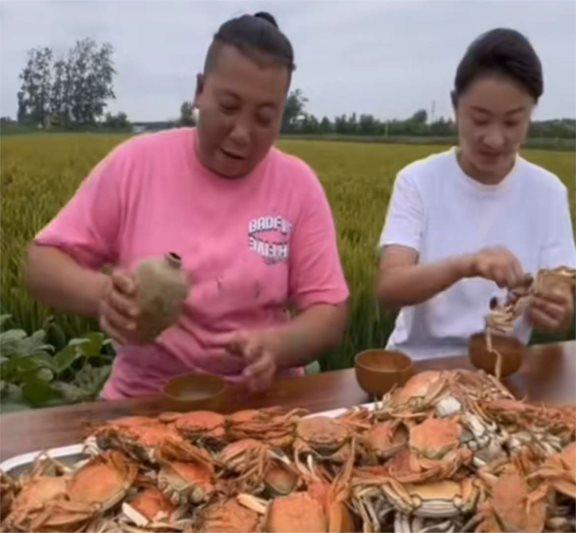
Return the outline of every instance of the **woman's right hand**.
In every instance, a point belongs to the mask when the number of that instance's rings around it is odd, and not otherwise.
[[[137,320],[140,312],[136,296],[136,285],[133,279],[129,276],[119,273],[113,273],[110,277],[104,289],[99,308],[99,321],[101,329],[107,333],[113,340],[122,345],[129,344],[141,344],[137,331]]]
[[[493,281],[501,288],[512,288],[523,282],[524,274],[521,264],[513,253],[504,247],[488,247],[482,249],[475,253],[464,257],[465,265],[466,277],[481,277]]]

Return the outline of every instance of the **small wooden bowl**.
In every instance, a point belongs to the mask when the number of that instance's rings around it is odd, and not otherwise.
[[[492,343],[493,349],[497,350],[502,356],[501,377],[505,377],[517,372],[522,363],[525,347],[519,340],[514,337],[499,335],[492,335]],[[496,372],[497,354],[488,351],[485,333],[481,332],[471,336],[469,342],[469,359],[473,366],[486,372],[494,375]]]
[[[406,355],[398,351],[394,351],[381,349],[370,349],[358,353],[355,357],[355,370],[357,380],[361,388],[369,394],[381,396],[390,390],[395,385],[402,386],[412,374],[412,360]]]
[[[190,409],[217,410],[221,405],[227,385],[224,379],[215,375],[201,374],[185,374],[172,379],[168,382],[164,388],[164,395],[171,400],[177,402]]]

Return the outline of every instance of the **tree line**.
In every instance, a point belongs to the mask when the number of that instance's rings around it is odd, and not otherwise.
[[[94,39],[87,38],[79,41],[63,55],[57,56],[50,47],[40,47],[29,50],[26,63],[20,74],[21,85],[17,95],[18,99],[17,123],[41,128],[86,129],[98,127],[109,129],[130,129],[131,125],[125,112],[120,112],[115,115],[105,111],[109,101],[115,98],[113,86],[116,73],[113,58],[113,46],[109,43],[98,44]],[[452,119],[440,118],[431,122],[426,109],[420,109],[406,119],[382,120],[370,114],[343,114],[330,118],[326,116],[319,118],[306,110],[308,100],[300,89],[295,89],[288,94],[280,132],[286,134],[349,135],[393,137],[418,136],[446,137],[455,135],[456,130]],[[576,119],[558,119],[531,122],[530,135],[536,138],[576,139]],[[193,103],[185,100],[180,106],[178,119],[158,123],[164,127],[194,125]],[[13,121],[4,116],[1,120],[2,125]],[[148,123],[139,123],[145,129]]]
[[[116,73],[113,60],[113,47],[110,43],[98,44],[93,39],[87,38],[76,42],[65,54],[57,56],[50,47],[40,47],[29,50],[26,63],[19,76],[21,83],[17,96],[18,104],[17,123],[46,128],[57,127],[73,129],[102,125],[117,128],[124,128],[129,126],[127,115],[121,112],[116,115],[104,112],[109,100],[114,98],[113,81]]]

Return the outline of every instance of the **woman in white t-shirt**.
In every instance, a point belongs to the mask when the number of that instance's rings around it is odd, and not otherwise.
[[[470,335],[483,329],[490,299],[495,296],[502,297],[507,288],[518,285],[525,273],[535,274],[540,268],[552,268],[563,265],[576,267],[576,256],[566,188],[555,175],[523,159],[518,152],[526,136],[532,112],[543,91],[541,63],[526,37],[513,30],[495,29],[482,35],[471,44],[458,67],[452,96],[458,130],[459,147],[407,165],[397,176],[380,242],[381,256],[377,293],[386,308],[401,309],[388,345],[417,358],[464,354]],[[573,318],[573,295],[553,293],[534,296],[526,313],[516,326],[514,334],[526,344],[533,328],[556,332],[567,331]]]

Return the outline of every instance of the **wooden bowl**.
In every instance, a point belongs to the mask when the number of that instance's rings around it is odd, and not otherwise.
[[[501,377],[505,377],[514,373],[519,369],[522,363],[525,347],[519,340],[514,337],[499,335],[492,335],[492,347],[502,355]],[[495,375],[497,358],[495,353],[489,352],[487,347],[485,333],[481,332],[471,336],[469,342],[469,359],[473,366],[486,372]]]
[[[185,374],[172,379],[168,382],[164,388],[164,395],[171,400],[177,402],[190,409],[217,410],[220,406],[225,393],[227,384],[223,378],[214,375],[202,374]]]
[[[355,369],[357,381],[362,389],[368,393],[374,395],[382,395],[389,391],[394,385],[402,386],[412,374],[412,360],[406,355],[398,351],[393,351],[381,349],[370,349],[358,353],[355,357]]]

